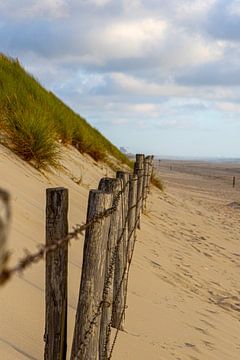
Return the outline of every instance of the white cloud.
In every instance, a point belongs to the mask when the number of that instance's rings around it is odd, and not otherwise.
[[[166,20],[162,20],[151,18],[143,18],[141,20],[110,22],[103,26],[99,25],[91,28],[85,35],[86,42],[85,49],[81,48],[82,53],[78,59],[82,62],[102,66],[106,66],[112,62],[117,60],[134,59],[142,61],[142,67],[149,68],[151,66],[169,71],[188,66],[203,64],[215,61],[219,59],[223,56],[226,46],[223,42],[214,42],[204,38],[201,34],[190,33],[183,28],[176,28]],[[135,65],[138,66],[138,61]]]
[[[102,28],[95,28],[88,34],[89,50],[94,56],[98,64],[100,60],[103,62],[113,59],[136,57],[141,57],[153,47],[156,42],[160,45],[167,27],[167,23],[164,21],[148,18],[137,21],[125,21],[113,22],[108,24]]]
[[[116,136],[134,123],[134,131],[140,127],[146,129],[168,129],[188,128],[190,119],[193,119],[192,128],[197,124],[196,116],[202,116],[203,123],[216,115],[223,119],[234,116],[238,119],[240,111],[239,42],[239,35],[236,16],[240,16],[240,0],[77,0],[0,0],[0,34],[1,50],[13,56],[18,56],[27,67],[46,86],[55,92],[86,117],[98,124],[102,121],[106,130],[111,124],[120,125]],[[224,37],[228,30],[235,36]]]
[[[161,53],[162,61],[160,58],[161,64],[164,64],[166,68],[175,69],[187,66],[202,64],[218,60],[223,56],[224,50],[223,46],[216,42],[214,43],[209,41],[205,39],[199,34],[191,34],[181,29],[175,29],[173,28],[165,42],[163,49],[162,48]]]
[[[240,104],[228,102],[223,102],[219,103],[216,103],[216,105],[217,109],[225,112],[234,113],[239,113],[240,111]]]
[[[110,3],[112,0],[89,0],[89,4],[90,3],[97,6],[101,7],[106,5]]]
[[[145,113],[155,113],[157,109],[157,106],[155,104],[149,103],[139,103],[137,104],[129,105],[129,109],[136,112]]]
[[[115,118],[117,119],[113,119],[112,122],[113,125],[125,125],[129,123],[129,119],[123,118]]]
[[[118,88],[120,93],[124,92],[125,96],[132,96],[130,95],[139,96],[146,96],[156,98],[160,97],[169,98],[179,98],[180,103],[184,104],[185,102],[189,103],[190,98],[194,105],[197,99],[205,102],[206,101],[220,102],[225,101],[232,103],[236,102],[239,98],[239,92],[236,87],[233,88],[217,86],[206,86],[202,87],[196,86],[182,86],[174,82],[170,83],[163,83],[159,84],[141,79],[133,76],[122,73],[112,73],[112,78]]]
[[[68,12],[68,1],[66,0],[21,0],[20,2],[17,0],[1,0],[0,5],[0,12],[7,15],[7,16],[20,19],[24,19],[24,18],[28,19],[37,17],[42,16],[57,18],[65,17]]]
[[[184,20],[191,20],[198,18],[202,18],[207,15],[209,11],[217,1],[218,0],[177,0],[176,2],[175,13],[178,18]]]
[[[240,0],[234,0],[236,1],[232,1],[229,5],[228,8],[227,8],[230,15],[240,16]]]

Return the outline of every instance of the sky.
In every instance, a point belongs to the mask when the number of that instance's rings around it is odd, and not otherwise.
[[[240,0],[40,0],[0,0],[0,52],[19,59],[23,66],[37,78],[43,86],[52,91],[99,130],[116,145],[125,147],[131,152],[149,153],[164,156],[213,157],[240,157]]]

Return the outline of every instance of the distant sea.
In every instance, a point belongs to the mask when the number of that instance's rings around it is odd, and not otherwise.
[[[159,155],[155,155],[155,159],[160,160],[167,160],[186,161],[207,162],[218,163],[240,163],[240,158],[232,157],[199,157],[181,156],[170,156],[162,155],[164,156]]]

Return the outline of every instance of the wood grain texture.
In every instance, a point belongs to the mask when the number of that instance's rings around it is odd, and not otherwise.
[[[100,330],[99,347],[99,359],[102,360],[108,358],[109,354],[110,339],[112,310],[113,296],[113,275],[108,282],[108,286],[107,291],[105,298],[106,302],[103,306],[102,310]],[[112,261],[114,250],[117,244],[119,224],[120,212],[120,204],[118,204],[117,208],[111,216],[107,247],[106,260],[105,283],[108,279],[109,275],[109,270]],[[119,179],[109,178],[102,178],[99,184],[99,190],[105,191],[107,193],[112,193],[114,198],[121,189],[121,182]],[[114,275],[115,264],[112,269]]]
[[[116,258],[114,279],[114,283],[113,294],[114,300],[112,314],[112,327],[122,330],[124,329],[124,315],[122,315],[125,305],[126,282],[125,273],[125,269],[127,262],[127,252],[128,230],[128,206],[129,184],[129,174],[122,171],[117,171],[116,177],[122,181],[122,186],[124,190],[121,196],[121,206],[120,223],[118,237],[122,239],[119,248]]]
[[[107,247],[110,221],[110,216],[97,221],[87,229],[85,235],[83,260],[80,289],[75,324],[74,334],[72,348],[71,359],[92,360],[98,360],[99,356],[99,338],[101,314],[101,308],[98,307],[102,302],[103,289],[104,285]],[[87,217],[87,222],[92,221],[98,214],[111,206],[112,202],[112,195],[99,190],[91,190],[89,194]]]
[[[137,216],[138,222],[137,226],[140,230],[140,221],[141,217],[142,201],[143,184],[144,168],[144,155],[142,154],[136,154],[136,160],[134,166],[134,174],[138,176],[137,195],[136,218]]]
[[[137,185],[138,179],[137,175],[130,175],[129,194],[129,204],[128,225],[128,256],[128,263],[131,260],[133,251],[136,234],[136,212],[137,192]]]
[[[62,246],[51,252],[48,252],[46,256],[46,277],[45,281],[46,287],[45,299],[46,303],[45,320],[45,333],[44,337],[45,343],[45,349],[44,356],[45,360],[62,360],[66,359],[67,343],[67,282],[68,256],[68,246],[65,242]],[[62,239],[68,234],[68,190],[64,188],[51,188],[46,190],[46,244],[49,245],[58,240]]]

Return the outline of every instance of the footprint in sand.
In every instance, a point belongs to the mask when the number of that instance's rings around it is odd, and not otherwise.
[[[216,329],[216,327],[211,323],[210,322],[203,319],[200,319],[200,321],[209,327],[213,329]]]
[[[203,344],[210,350],[211,350],[211,351],[215,349],[214,344],[208,341],[204,340],[202,340]]]
[[[186,345],[184,346],[195,351],[198,353],[200,353],[200,352],[196,346],[197,345],[195,345],[191,343],[187,342],[183,344]]]
[[[209,336],[209,335],[208,331],[203,329],[199,327],[194,327],[194,329],[200,332],[205,335]]]

